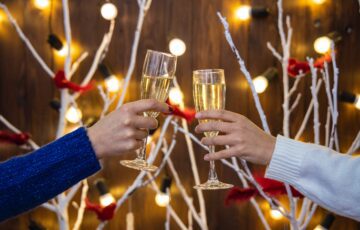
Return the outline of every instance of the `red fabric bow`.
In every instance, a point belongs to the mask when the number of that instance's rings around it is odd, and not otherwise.
[[[114,216],[116,207],[116,203],[112,203],[105,207],[104,207],[99,204],[91,203],[87,197],[85,198],[86,210],[87,210],[95,212],[99,220],[104,221],[111,220]]]
[[[70,89],[76,92],[84,92],[92,89],[93,87],[94,86],[90,83],[86,85],[82,86],[74,83],[66,79],[65,74],[63,70],[59,70],[56,74],[54,78],[54,80],[56,87],[60,89],[64,89],[65,88]]]
[[[288,73],[291,77],[295,77],[299,75],[302,71],[303,74],[307,74],[310,70],[310,66],[309,66],[308,62],[297,61],[296,59],[292,58],[289,59],[289,60],[287,69]],[[314,67],[318,69],[322,69],[324,67],[324,63],[327,62],[327,63],[331,62],[331,55],[329,54],[325,54],[325,55],[315,60],[314,65]]]
[[[234,202],[241,202],[246,201],[254,197],[259,195],[259,193],[256,189],[251,187],[247,188],[245,188],[233,187],[228,193],[225,199],[225,204],[228,205]],[[262,177],[256,177],[255,180],[260,184],[263,189],[263,191],[271,197],[282,195],[286,194],[286,189],[284,183],[274,180],[269,179]],[[304,196],[294,188],[290,186],[293,196],[300,198]]]
[[[30,137],[31,136],[27,133],[20,133],[18,134],[12,133],[8,131],[0,130],[0,141],[9,142],[18,145],[22,145],[26,144]]]
[[[179,106],[172,104],[171,103],[169,99],[167,99],[166,103],[171,106],[171,107],[173,111],[169,114],[173,115],[178,116],[185,119],[189,123],[191,123],[195,118],[196,111],[194,109],[190,108],[186,108],[182,110]]]

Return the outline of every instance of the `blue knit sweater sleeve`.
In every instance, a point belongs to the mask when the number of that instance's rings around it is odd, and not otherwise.
[[[83,179],[95,173],[100,169],[100,165],[97,159],[86,132],[85,128],[80,128],[75,131],[33,152],[23,156],[13,158],[5,162],[0,163],[0,222],[8,218],[29,210],[45,202],[59,194]]]

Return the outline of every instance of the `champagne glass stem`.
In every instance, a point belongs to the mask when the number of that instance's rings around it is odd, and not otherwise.
[[[149,130],[145,130],[147,131],[147,135],[144,139],[143,141],[143,145],[141,149],[137,152],[137,158],[138,160],[142,160],[146,161],[146,153],[147,139],[149,134]]]
[[[218,180],[216,171],[215,166],[215,161],[211,160],[210,163],[210,167],[209,171],[208,180],[213,181],[214,181]],[[213,154],[215,151],[215,147],[216,146],[212,145],[210,146],[209,147],[209,154]]]

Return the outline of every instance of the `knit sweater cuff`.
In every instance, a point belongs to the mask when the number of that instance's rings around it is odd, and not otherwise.
[[[273,179],[287,183],[294,184],[297,180],[299,178],[299,174],[302,162],[305,156],[306,152],[302,151],[304,146],[303,143],[278,135],[277,137],[275,149],[273,153],[272,158],[268,167],[266,171],[265,177]]]

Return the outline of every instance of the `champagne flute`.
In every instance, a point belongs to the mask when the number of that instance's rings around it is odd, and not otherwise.
[[[161,102],[165,102],[168,97],[169,87],[174,78],[176,67],[177,60],[176,56],[166,53],[150,50],[148,50],[145,59],[143,67],[142,75],[141,88],[141,99],[155,99]],[[146,151],[147,137],[144,140],[143,146],[137,153],[137,158],[133,160],[125,160],[119,161],[122,165],[127,167],[139,170],[150,171],[155,171],[157,167],[146,162]],[[153,111],[146,111],[143,116],[156,118],[159,114],[159,112]]]
[[[198,112],[208,110],[225,109],[225,93],[226,89],[224,71],[221,69],[205,69],[203,70],[195,70],[193,73],[193,93],[196,110]],[[210,168],[207,182],[199,185],[194,186],[195,189],[210,190],[223,189],[227,189],[233,187],[233,185],[224,183],[219,181],[216,173],[214,161],[210,161]],[[203,134],[207,137],[214,137],[218,135],[218,131],[210,131]],[[209,154],[215,153],[215,146],[209,146]],[[211,121],[212,120],[206,119],[202,119],[198,122],[203,123]]]

